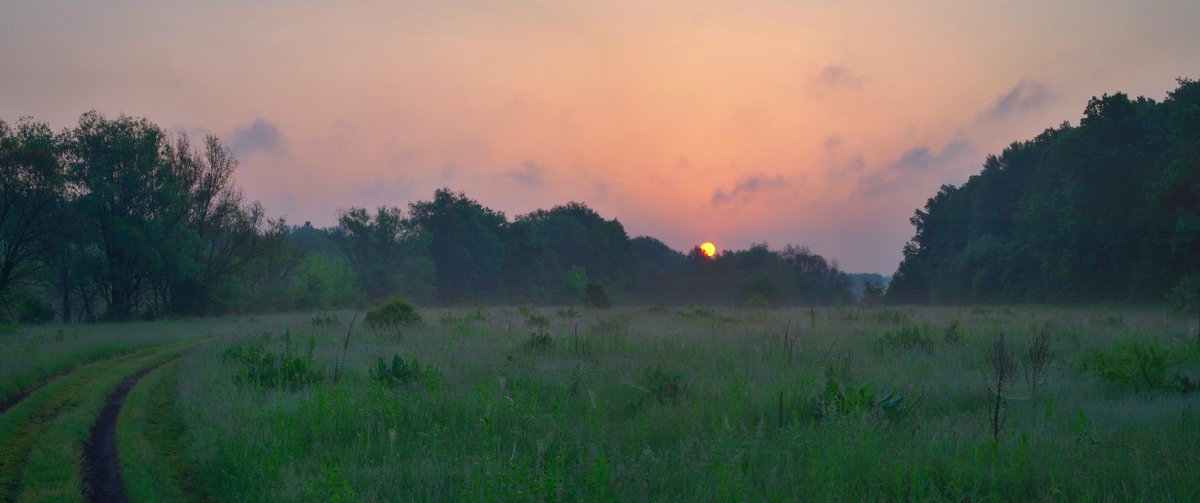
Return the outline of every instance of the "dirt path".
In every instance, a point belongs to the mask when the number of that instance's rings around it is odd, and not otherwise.
[[[84,362],[75,367],[70,368],[56,374],[40,379],[16,394],[0,401],[0,414],[2,414],[44,386],[58,379],[69,375],[80,368],[90,365],[107,361],[111,361],[126,355],[136,352],[136,350],[123,350],[95,360]]]
[[[128,501],[122,483],[118,462],[116,440],[116,425],[119,413],[127,395],[143,376],[163,365],[160,363],[139,371],[129,377],[107,397],[105,404],[92,428],[89,439],[84,447],[82,472],[85,502],[118,502],[123,503]]]

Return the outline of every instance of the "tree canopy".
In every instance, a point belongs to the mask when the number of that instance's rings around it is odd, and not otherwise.
[[[916,234],[903,249],[904,257],[887,292],[889,300],[903,302],[1007,302],[1160,301],[1184,277],[1200,273],[1200,126],[1200,83],[1183,78],[1161,103],[1142,97],[1132,99],[1123,92],[1090,99],[1079,126],[1064,123],[1027,141],[1014,143],[997,156],[988,156],[980,172],[960,186],[944,185],[911,219]]]

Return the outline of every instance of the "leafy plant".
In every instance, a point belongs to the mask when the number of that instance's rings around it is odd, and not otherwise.
[[[997,337],[986,353],[985,358],[989,380],[990,391],[993,401],[991,416],[991,422],[993,437],[993,442],[999,442],[999,437],[1004,421],[1003,411],[1005,403],[1004,386],[1011,378],[1016,366],[1016,362],[1007,344],[1005,336],[1002,332]]]
[[[882,337],[882,341],[885,345],[893,348],[905,350],[915,348],[928,349],[932,346],[932,342],[928,337],[924,335],[919,327],[915,325],[904,325],[893,331],[886,332]]]
[[[1055,359],[1055,355],[1051,347],[1051,331],[1049,325],[1042,325],[1036,329],[1035,337],[1031,345],[1024,355],[1024,377],[1032,395],[1037,387],[1046,381],[1049,368]]]
[[[1151,342],[1135,341],[1123,341],[1115,344],[1108,350],[1094,353],[1084,365],[1084,369],[1113,381],[1135,387],[1143,387],[1150,392],[1158,390],[1183,390],[1188,386],[1182,381],[1170,377],[1173,368],[1187,360],[1193,351],[1183,347],[1167,349]]]
[[[890,392],[880,399],[875,400],[875,393],[866,387],[844,386],[834,379],[827,379],[825,388],[821,393],[813,397],[810,401],[818,418],[829,419],[840,416],[851,416],[872,413],[880,413],[888,417],[896,417],[903,409],[904,397],[894,392]]]
[[[964,337],[964,331],[959,320],[955,319],[949,322],[943,332],[944,341],[948,344],[956,344],[962,341]]]
[[[526,324],[537,328],[542,329],[549,326],[550,320],[548,317],[537,312],[533,312],[526,318]]]
[[[312,316],[311,322],[314,327],[333,326],[341,325],[341,318],[335,313],[317,313]]]
[[[421,324],[423,320],[416,308],[407,300],[398,296],[385,302],[376,308],[367,312],[366,321],[372,328],[379,328]]]
[[[530,333],[526,341],[523,345],[525,349],[533,351],[548,351],[554,348],[554,339],[550,332],[536,331],[531,333]]]
[[[652,397],[660,404],[677,403],[680,396],[682,384],[682,375],[676,372],[668,371],[658,367],[645,369],[637,382],[648,395]]]
[[[279,338],[284,344],[283,352],[278,354],[267,350],[267,343],[271,337],[265,333],[256,343],[243,343],[230,346],[222,354],[223,360],[236,362],[240,365],[233,379],[238,385],[262,389],[285,389],[291,391],[296,391],[325,380],[325,371],[314,359],[315,340],[310,338],[304,351],[293,345],[292,336],[288,328]]]
[[[603,309],[611,306],[611,301],[605,288],[599,283],[593,280],[589,280],[584,290],[584,303],[588,306]]]
[[[371,379],[382,384],[386,387],[393,388],[407,385],[412,383],[423,382],[429,387],[436,386],[441,380],[441,373],[433,366],[422,368],[417,359],[413,358],[407,362],[398,354],[394,354],[389,367],[383,358],[378,358],[375,365],[368,370]]]

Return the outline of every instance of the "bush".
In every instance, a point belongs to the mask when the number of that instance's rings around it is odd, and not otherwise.
[[[341,324],[341,318],[335,313],[317,313],[312,316],[311,322],[314,327],[331,326],[336,326]]]
[[[906,350],[916,347],[923,349],[927,349],[932,345],[932,341],[921,332],[920,328],[914,325],[906,325],[899,328],[895,332],[890,331],[885,333],[882,337],[882,341],[885,345],[893,348]]]
[[[841,416],[850,416],[874,413],[880,413],[890,418],[895,417],[904,410],[903,404],[904,400],[903,396],[890,392],[879,400],[875,400],[875,393],[865,387],[844,386],[832,379],[828,379],[824,391],[810,400],[819,419],[829,419]]]
[[[407,362],[396,353],[392,358],[390,366],[386,364],[383,358],[378,358],[375,366],[369,369],[369,374],[373,380],[380,383],[389,388],[394,388],[418,382],[424,382],[428,388],[434,386],[441,381],[441,373],[433,366],[422,369],[418,360],[414,358]]]
[[[3,300],[9,300],[8,314],[0,313],[0,322],[14,321],[19,324],[39,324],[53,321],[57,314],[50,302],[40,296],[25,290],[19,290],[7,299],[0,299],[0,305],[3,305]]]
[[[548,351],[554,348],[554,341],[552,335],[548,332],[532,332],[523,346],[525,349],[533,351]]]
[[[1163,348],[1153,343],[1138,341],[1123,341],[1115,344],[1108,350],[1094,353],[1083,365],[1083,369],[1113,381],[1134,387],[1143,387],[1150,392],[1158,390],[1172,390],[1186,392],[1191,388],[1185,380],[1178,377],[1178,371],[1172,379],[1172,370],[1196,353],[1189,343],[1172,348]]]
[[[604,287],[600,284],[594,281],[589,280],[584,291],[584,303],[591,307],[604,309],[611,306],[611,301]]]
[[[664,404],[669,403],[673,404],[677,403],[681,392],[682,380],[682,375],[678,373],[664,370],[660,368],[657,367],[645,370],[639,380],[639,384],[644,387],[646,392],[655,399],[660,404]]]
[[[299,348],[293,347],[290,330],[286,330],[279,338],[284,344],[284,351],[278,355],[267,350],[266,346],[270,339],[269,334],[264,334],[257,343],[241,344],[232,345],[223,352],[222,357],[225,361],[235,361],[241,365],[234,377],[235,384],[262,389],[274,389],[278,388],[296,391],[325,380],[325,373],[314,359],[315,340],[310,338],[303,354],[299,353]]]
[[[421,324],[423,321],[419,313],[413,305],[405,299],[397,297],[386,301],[375,309],[368,311],[366,315],[366,320],[369,325],[374,328],[392,327],[402,325],[410,325]]]

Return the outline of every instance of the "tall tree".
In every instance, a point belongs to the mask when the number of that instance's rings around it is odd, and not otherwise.
[[[0,306],[11,285],[34,272],[40,255],[47,251],[50,242],[47,238],[56,232],[60,219],[56,213],[66,193],[67,188],[60,140],[45,123],[36,122],[29,118],[21,118],[14,128],[0,119]]]
[[[339,212],[337,226],[329,230],[330,237],[350,263],[357,277],[361,291],[366,294],[369,300],[376,301],[393,294],[399,293],[422,298],[428,297],[431,293],[426,285],[432,278],[432,266],[424,256],[425,240],[404,217],[400,208],[382,206],[378,208],[374,215],[369,214],[365,208],[352,208]]]
[[[122,116],[111,120],[94,111],[83,114],[70,139],[70,172],[80,186],[80,210],[87,216],[86,240],[97,244],[105,259],[97,273],[110,317],[117,319],[127,319],[137,312],[153,273],[164,265],[162,245],[174,245],[178,236],[179,206],[176,202],[182,198],[181,190],[162,160],[161,151],[165,137],[163,131],[147,120]]]
[[[453,302],[494,298],[505,293],[502,276],[505,254],[503,236],[508,223],[503,213],[485,207],[461,193],[455,193],[447,189],[438,189],[431,200],[410,203],[410,220],[416,229],[429,235],[428,251],[436,270],[437,299],[443,302]]]

